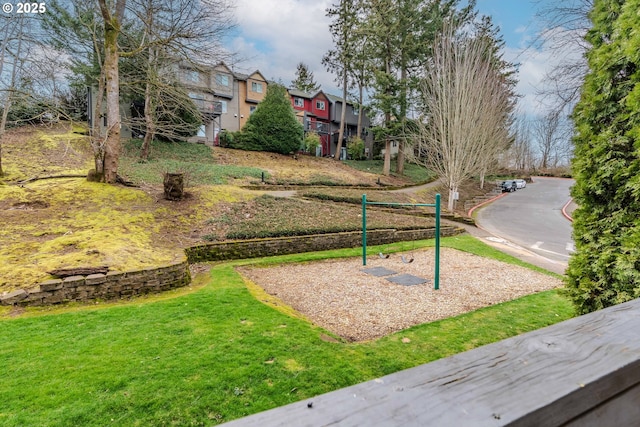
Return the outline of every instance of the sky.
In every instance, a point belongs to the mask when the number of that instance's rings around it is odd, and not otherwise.
[[[295,77],[296,65],[300,62],[305,63],[326,92],[341,95],[334,76],[327,72],[321,62],[322,56],[333,46],[329,30],[330,19],[325,16],[325,9],[336,0],[236,0],[238,28],[227,46],[237,54],[237,62],[230,64],[238,72],[251,72],[258,70],[267,78],[289,86]],[[536,95],[536,89],[541,87],[545,71],[556,61],[549,53],[528,46],[540,25],[536,18],[536,3],[555,0],[477,0],[477,8],[481,14],[490,15],[500,30],[506,44],[505,59],[519,64],[519,82],[516,90],[520,94],[519,107],[524,114],[531,116],[544,115],[545,105]]]

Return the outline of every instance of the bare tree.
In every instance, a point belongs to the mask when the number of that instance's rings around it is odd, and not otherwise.
[[[546,85],[538,90],[538,95],[555,113],[567,115],[579,99],[581,87],[588,68],[585,54],[590,47],[584,36],[591,27],[591,23],[588,16],[593,7],[593,0],[565,0],[561,2],[550,2],[538,0],[536,16],[540,23],[541,28],[537,36],[532,42],[532,47],[545,49],[550,51],[554,58],[560,58],[559,62],[547,72],[544,81]]]
[[[80,0],[51,0],[47,5],[48,12],[42,16],[42,24],[47,34],[47,43],[57,51],[64,52],[69,60],[69,67],[78,85],[83,88],[90,87],[94,103],[90,110],[95,113],[88,117],[90,124],[90,142],[94,156],[94,170],[89,172],[89,179],[104,180],[104,172],[105,146],[107,140],[103,126],[105,93],[106,82],[104,64],[105,51],[104,44],[105,40],[103,20],[100,10],[95,8],[95,4]]]
[[[157,130],[157,123],[152,123],[159,99],[158,94],[157,76],[167,64],[161,63],[160,58],[178,58],[200,63],[221,50],[211,48],[220,45],[222,30],[229,29],[230,25],[217,25],[218,21],[212,21],[211,17],[227,16],[230,9],[228,0],[132,0],[127,10],[127,0],[117,0],[113,2],[98,0],[104,31],[104,51],[103,72],[105,79],[107,126],[104,142],[104,150],[96,155],[98,159],[103,153],[103,176],[96,167],[98,178],[108,183],[116,182],[120,147],[120,134],[121,120],[119,108],[120,79],[118,58],[132,58],[146,53],[145,71],[148,77],[145,89],[145,97],[149,105],[146,109],[149,118],[146,123],[150,127],[151,135]],[[139,20],[143,23],[142,36],[136,46],[129,43],[131,50],[120,50],[119,39],[129,42],[133,36],[124,30],[124,25],[140,29],[125,19],[135,15],[135,21]]]
[[[504,162],[504,166],[523,172],[531,170],[535,167],[532,143],[532,134],[530,122],[522,115],[519,115],[517,119],[515,120],[513,128],[513,143],[508,151]]]
[[[4,29],[0,43],[0,101],[2,106],[2,110],[0,118],[0,176],[4,175],[2,164],[2,149],[3,141],[6,130],[8,115],[19,93],[18,83],[24,66],[26,45],[25,32],[27,24],[25,15],[11,15],[2,17]],[[9,69],[6,74],[4,70]]]
[[[552,111],[544,117],[533,122],[532,130],[533,136],[537,144],[539,153],[539,165],[541,169],[555,168],[568,162],[571,151],[571,145],[570,140],[571,130],[565,120],[555,111]]]
[[[134,51],[134,55],[142,51],[141,67],[138,71],[144,78],[144,112],[145,136],[141,152],[141,158],[148,158],[151,141],[157,133],[171,139],[188,132],[190,125],[182,120],[183,113],[192,116],[200,115],[196,107],[179,84],[177,74],[172,72],[179,63],[190,62],[192,66],[198,68],[204,63],[213,64],[225,59],[224,51],[221,46],[222,37],[234,27],[233,8],[229,0],[209,0],[205,1],[185,0],[131,0],[131,12],[138,22],[142,22],[142,28],[135,26],[140,36],[137,41],[139,49]]]
[[[126,0],[117,0],[113,3],[106,0],[97,0],[103,21],[104,29],[104,58],[103,69],[105,81],[107,127],[104,142],[104,149],[102,162],[103,174],[96,170],[100,180],[109,183],[115,183],[117,178],[117,171],[121,145],[120,137],[121,125],[119,95],[120,97],[119,62],[120,53],[118,46],[118,37],[121,31],[126,5]]]
[[[422,82],[424,114],[418,124],[419,130],[416,138],[414,151],[410,153],[415,161],[437,172],[441,179],[449,188],[448,209],[452,211],[460,185],[475,174],[481,172],[500,150],[506,149],[510,117],[514,104],[511,90],[500,71],[486,54],[490,50],[486,39],[459,34],[446,25],[441,35],[437,37],[433,47],[433,61],[426,68]]]

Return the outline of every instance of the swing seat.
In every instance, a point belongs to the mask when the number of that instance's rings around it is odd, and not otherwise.
[[[379,256],[382,259],[387,259],[389,258],[389,254],[384,254],[381,252],[380,251]]]
[[[408,264],[413,262],[414,260],[414,258],[413,257],[409,258],[405,258],[405,256],[401,256],[401,259],[403,263]]]

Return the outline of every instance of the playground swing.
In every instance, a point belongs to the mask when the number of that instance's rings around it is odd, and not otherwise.
[[[413,262],[415,258],[413,253],[415,248],[415,241],[413,241],[413,243],[411,251],[409,255],[408,256],[402,255],[400,256],[402,262],[406,264],[409,264]],[[378,256],[382,259],[388,259],[390,256],[390,254],[384,254],[383,252],[379,252]]]
[[[401,257],[402,262],[406,264],[412,263],[414,260],[413,254],[412,256],[411,254],[410,258],[403,255]]]
[[[363,266],[366,266],[367,253],[366,250],[367,246],[366,207],[368,205],[381,205],[404,206],[409,205],[414,207],[421,206],[435,207],[435,255],[434,278],[434,289],[439,290],[439,276],[440,254],[440,194],[436,194],[435,200],[435,204],[410,204],[379,202],[367,202],[366,194],[362,194],[362,258]],[[411,253],[410,257],[401,256],[402,261],[405,263],[410,263],[414,261],[413,253]],[[390,255],[380,252],[378,257],[385,259]],[[415,239],[413,242],[415,248]]]
[[[401,255],[401,259],[403,263],[408,264],[412,263],[414,260],[414,254],[413,254],[415,247],[415,239],[413,242],[412,249],[409,255],[406,257],[403,255]]]

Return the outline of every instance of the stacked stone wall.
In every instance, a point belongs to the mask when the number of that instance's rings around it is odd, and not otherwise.
[[[184,261],[167,266],[122,272],[110,272],[106,274],[94,274],[86,276],[73,276],[60,279],[48,280],[29,290],[19,290],[0,296],[0,302],[4,305],[19,305],[28,306],[48,305],[75,301],[84,302],[91,300],[111,300],[125,298],[137,295],[160,292],[188,285],[191,281],[188,262]]]
[[[213,243],[191,247],[185,250],[190,263],[200,262],[251,258],[298,253],[319,251],[343,248],[354,248],[362,245],[362,232],[344,232],[340,233],[310,235],[289,237],[243,240]],[[430,239],[435,237],[435,229],[402,230],[389,229],[367,231],[367,245],[378,245],[406,241]],[[450,236],[462,233],[464,230],[457,227],[441,227],[441,237]]]
[[[22,289],[0,295],[0,305],[38,306],[70,302],[85,302],[93,300],[115,300],[144,294],[161,292],[188,285],[190,281],[189,264],[200,262],[250,258],[357,247],[362,245],[362,232],[346,232],[340,233],[311,235],[279,238],[242,240],[207,244],[192,247],[185,249],[186,259],[167,266],[122,272],[112,272],[48,280],[31,289]],[[429,239],[435,237],[435,229],[404,230],[387,229],[367,231],[367,245],[378,245],[406,241]],[[441,227],[441,237],[459,234],[464,231],[456,227]]]

